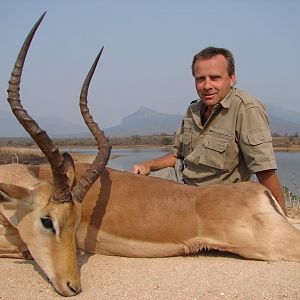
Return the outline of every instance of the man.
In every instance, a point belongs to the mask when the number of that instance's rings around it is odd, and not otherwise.
[[[195,86],[200,99],[191,103],[183,119],[181,128],[176,132],[175,141],[173,148],[173,152],[160,158],[134,165],[131,173],[147,175],[152,171],[160,170],[164,168],[178,166],[178,161],[182,161],[182,179],[185,184],[201,186],[218,183],[232,183],[249,180],[252,174],[256,175],[259,182],[272,192],[285,214],[286,210],[282,189],[276,171],[277,167],[272,145],[272,141],[267,114],[262,104],[244,91],[234,88],[236,80],[234,58],[229,50],[221,48],[209,47],[195,54],[192,65],[192,71],[195,81]]]

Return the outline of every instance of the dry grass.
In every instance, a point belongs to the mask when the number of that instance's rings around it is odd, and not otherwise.
[[[291,136],[289,137],[273,137],[273,146],[275,151],[280,151],[295,152],[299,152],[300,150],[300,139],[299,137]]]
[[[36,155],[43,156],[43,154],[39,148],[25,147],[6,146],[2,146],[0,149],[0,154],[6,153],[10,154],[25,155]]]
[[[0,164],[18,163],[27,164],[37,164],[46,163],[47,161],[44,155],[39,148],[26,147],[4,146],[0,148]],[[89,154],[77,153],[73,152],[69,154],[71,154],[75,162],[86,163],[92,163],[95,157],[95,154]],[[116,157],[115,156],[111,156],[110,160]]]
[[[300,218],[300,198],[299,193],[297,194],[291,192],[285,187],[283,187],[283,190],[285,198],[286,205],[288,213],[288,216],[294,218]],[[296,190],[299,191],[299,189]]]
[[[10,146],[4,146],[0,148],[0,164],[16,163],[31,164],[39,164],[46,161],[46,160],[42,152],[37,148],[16,147]]]

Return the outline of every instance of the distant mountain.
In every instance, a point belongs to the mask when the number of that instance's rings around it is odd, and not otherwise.
[[[273,134],[276,133],[281,134],[279,135],[293,134],[297,133],[300,134],[300,123],[297,123],[285,120],[279,117],[269,114],[270,123],[271,131]]]
[[[54,137],[67,137],[71,135],[78,135],[82,134],[86,136],[88,134],[86,127],[74,124],[65,120],[54,117],[50,117],[32,116],[34,120],[36,120],[41,127],[46,130],[49,136]],[[16,119],[14,115],[10,112],[6,112],[0,111],[0,137],[24,137],[28,136],[27,132],[23,128]]]
[[[160,113],[145,107],[140,107],[137,111],[122,119],[121,123],[119,125],[105,129],[105,133],[109,136],[113,137],[120,136],[143,135],[147,135],[164,133],[173,134],[178,127],[179,127],[181,123],[182,115],[177,115]]]
[[[299,119],[300,112],[288,110],[277,104],[265,103],[269,116],[270,121],[270,125],[272,133],[278,133],[282,135],[289,134],[293,134],[297,132],[300,134],[300,117]]]
[[[115,137],[116,136],[145,135],[160,133],[164,133],[173,134],[176,129],[181,125],[182,115],[173,115],[160,113],[145,107],[141,107],[134,113],[123,119],[119,125],[105,129],[105,133],[109,136]],[[300,122],[299,113],[286,110],[285,109],[270,105],[266,105],[269,115],[271,131],[282,135],[289,134],[300,133]]]
[[[264,104],[267,109],[268,113],[274,117],[276,117],[292,123],[299,124],[300,122],[300,117],[299,119],[300,112],[294,111],[287,109],[280,105],[272,103],[264,103]]]
[[[121,123],[118,125],[104,129],[107,136],[114,137],[118,137],[136,135],[147,135],[164,133],[173,134],[180,125],[182,119],[182,115],[160,113],[146,107],[140,107],[137,111],[122,119]],[[265,104],[268,110],[269,114],[271,129],[272,133],[277,133],[282,135],[289,134],[300,133],[300,122],[299,113],[287,110],[277,105],[269,104]],[[46,129],[48,134],[52,137],[59,137],[63,138],[68,137],[79,138],[90,137],[91,135],[85,126],[74,124],[58,118],[35,116],[34,119],[39,123],[42,128]],[[14,116],[10,113],[0,112],[0,137],[21,137],[28,136],[26,132],[16,120]]]

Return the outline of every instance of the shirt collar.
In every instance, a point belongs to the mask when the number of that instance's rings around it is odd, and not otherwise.
[[[194,103],[191,108],[192,117],[199,128],[200,126],[201,128],[201,117],[200,113],[202,108],[203,108],[203,104],[202,101],[197,101],[199,102]]]
[[[235,88],[231,88],[229,92],[226,96],[221,102],[220,100],[220,104],[221,104],[223,108],[229,108],[231,104],[232,98],[232,97],[235,93],[236,88],[235,90]]]
[[[191,110],[192,116],[197,126],[201,128],[201,111],[203,108],[203,103],[201,100],[193,104],[192,105]],[[237,88],[231,88],[227,95],[226,96],[219,104],[220,105],[224,108],[229,108],[231,104],[233,94],[234,96],[236,89]]]

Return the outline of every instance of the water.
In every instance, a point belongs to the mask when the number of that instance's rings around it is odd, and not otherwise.
[[[275,152],[276,157],[277,161],[278,173],[282,186],[283,185],[288,187],[290,191],[295,193],[300,196],[300,153],[298,152],[293,153],[285,152]]]
[[[114,169],[123,170],[129,171],[131,168],[133,164],[159,157],[168,153],[170,152],[166,150],[156,149],[141,149],[132,148],[128,149],[113,149],[112,152],[113,155],[120,155],[120,157],[118,157],[109,161],[108,166]]]
[[[300,193],[300,152],[291,153],[289,152],[275,152],[278,168],[278,174],[280,178],[281,184],[287,186],[289,190],[299,195]],[[141,162],[147,160],[159,157],[168,153],[168,151],[160,149],[149,149],[129,148],[127,149],[112,149],[112,155],[120,156],[116,158],[109,161],[108,166],[114,169],[129,171],[133,164]],[[96,153],[96,149],[75,149],[73,147],[71,152],[82,152],[91,154]],[[68,151],[69,149],[65,149]]]

